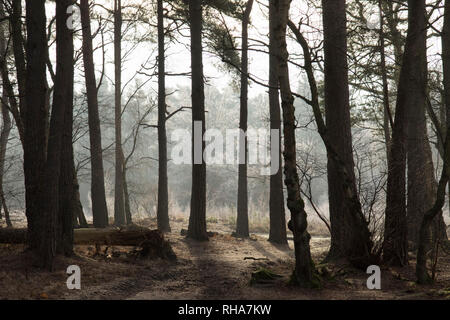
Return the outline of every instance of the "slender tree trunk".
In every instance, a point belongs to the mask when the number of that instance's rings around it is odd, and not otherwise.
[[[75,168],[75,164],[73,161],[72,166],[74,181],[73,204],[74,208],[73,209],[74,215],[73,213],[74,223],[74,228],[79,227],[83,228],[87,228],[88,224],[85,216],[84,213],[80,198],[79,184],[78,181],[77,172]]]
[[[129,193],[128,189],[127,178],[127,170],[126,165],[124,162],[123,173],[123,177],[124,197],[124,206],[126,218],[126,224],[128,225],[132,224],[132,215],[131,210]]]
[[[405,186],[406,182],[406,175],[405,177],[408,134],[408,113],[412,112],[416,105],[424,106],[423,102],[425,93],[426,76],[424,71],[426,44],[425,0],[416,1],[408,0],[409,15],[408,22],[408,33],[403,56],[397,95],[397,104],[392,139],[391,159],[392,167],[388,174],[385,226],[383,250],[383,259],[387,264],[405,266],[408,262],[407,249],[407,231],[406,198]]]
[[[88,103],[88,118],[90,142],[91,166],[91,182],[92,204],[93,223],[96,228],[102,228],[108,226],[108,213],[106,201],[103,162],[101,134],[96,81],[93,57],[92,39],[90,21],[89,4],[89,0],[80,0],[80,6],[83,40],[83,58],[85,74],[85,80]]]
[[[157,219],[158,229],[164,232],[169,232],[171,231],[169,219],[168,206],[168,186],[167,163],[167,145],[166,122],[166,103],[165,80],[165,32],[164,23],[163,0],[158,0],[157,6],[158,22],[158,146],[159,150],[158,173],[158,196]]]
[[[115,0],[114,5],[114,45],[115,79],[115,192],[114,215],[114,221],[115,225],[124,225],[126,222],[124,200],[123,173],[123,153],[122,148],[121,115],[122,110],[121,103],[121,44],[122,34],[121,36],[122,23],[121,0]]]
[[[389,90],[388,76],[387,72],[386,63],[385,44],[384,23],[384,17],[382,5],[384,0],[379,0],[380,20],[380,59],[381,70],[383,87],[383,128],[385,140],[386,147],[386,151],[387,167],[389,171],[390,163],[389,165],[391,142],[391,128],[393,120],[390,109]]]
[[[445,0],[444,24],[441,37],[442,47],[443,76],[444,88],[445,117],[445,126],[447,130],[450,126],[450,0]],[[450,190],[450,180],[447,188]],[[450,207],[450,195],[449,197],[449,209]]]
[[[61,161],[61,169],[59,183],[59,208],[60,230],[58,242],[60,243],[59,249],[59,253],[69,256],[73,254],[73,244],[74,236],[73,232],[74,226],[73,222],[75,214],[74,207],[75,209],[74,196],[78,191],[75,187],[75,182],[76,178],[74,170],[73,130],[73,124],[74,72],[74,54],[73,31],[67,28],[67,18],[64,24],[64,41],[65,50],[61,50],[65,57],[62,63],[66,64],[65,65],[64,73],[65,96],[64,125],[62,130]],[[68,6],[73,5],[73,0],[64,0],[65,5],[62,4],[62,9],[67,10]]]
[[[43,170],[46,159],[46,131],[48,115],[46,100],[47,89],[46,84],[46,67],[47,49],[45,0],[26,0],[26,7],[27,41],[27,60],[26,83],[33,83],[33,86],[26,86],[26,105],[31,106],[26,111],[24,125],[25,125],[24,152],[25,189],[26,207],[26,213],[28,225],[28,243],[31,248],[36,249],[42,241],[40,237],[43,233],[42,219],[45,217],[39,216],[40,207],[42,199],[39,198],[40,176]]]
[[[248,159],[247,154],[247,138],[246,136],[248,123],[248,27],[253,4],[253,0],[248,0],[246,6],[242,20],[242,46],[241,69],[241,79],[240,114],[240,129],[245,135],[240,135],[240,159],[238,173],[238,190],[237,209],[236,232],[236,236],[241,237],[249,237],[248,198],[247,163]],[[242,159],[244,163],[241,163]]]
[[[6,154],[9,137],[12,128],[12,124],[10,115],[6,105],[7,97],[5,90],[3,90],[3,101],[1,105],[1,112],[3,120],[3,124],[1,129],[0,138],[0,203],[1,201],[0,210],[3,206],[5,217],[5,221],[8,227],[13,227],[10,219],[9,212],[4,195],[4,186],[3,182],[4,178],[5,170]],[[2,51],[1,54],[5,54]]]
[[[201,241],[209,240],[206,229],[206,164],[203,158],[203,153],[205,148],[205,144],[203,140],[205,129],[205,104],[204,89],[202,47],[202,29],[203,19],[202,0],[193,0],[189,2],[189,18],[191,33],[191,43],[192,95],[192,157],[193,161],[192,170],[192,188],[190,212],[188,232],[188,237]]]
[[[26,65],[24,49],[24,45],[22,19],[22,0],[12,0],[12,13],[10,19],[11,33],[12,41],[12,45],[15,61],[17,80],[18,89],[19,95],[19,109],[21,117],[20,123],[25,123],[26,103],[26,69]]]
[[[275,5],[273,1],[269,1],[269,88],[269,100],[270,126],[271,130],[278,130],[280,133],[278,143],[279,148],[278,157],[278,163],[282,168],[281,145],[281,116],[279,98],[279,90],[277,89],[279,85],[278,76],[278,67],[276,37],[275,30],[277,13]],[[269,241],[280,244],[287,244],[286,224],[283,185],[283,173],[281,169],[275,174],[270,176],[270,186],[269,209],[270,220]]]
[[[2,218],[1,211],[3,209],[5,216],[5,221],[8,227],[13,227],[10,219],[9,212],[6,202],[4,194],[4,184],[3,184],[5,172],[6,153],[7,151],[9,137],[12,127],[12,123],[7,104],[8,98],[6,87],[6,83],[7,82],[3,81],[3,85],[2,100],[0,106],[3,121],[2,124],[0,136],[0,219]],[[7,54],[7,44],[5,34],[5,25],[4,23],[0,25],[0,53],[6,60]],[[1,18],[5,16],[4,11],[3,4],[0,4],[0,10]]]
[[[288,63],[288,56],[286,40],[286,31],[289,14],[290,0],[279,0],[275,5],[277,12],[274,29],[277,41],[278,52],[279,78],[283,115],[284,141],[284,164],[285,182],[287,189],[288,196],[287,205],[291,213],[292,229],[294,237],[295,263],[295,269],[292,276],[292,281],[300,286],[309,287],[313,285],[313,275],[314,269],[311,257],[309,243],[311,238],[307,230],[307,215],[304,209],[304,203],[301,197],[299,181],[296,164],[295,112],[293,103],[294,99],[291,92],[290,85]]]

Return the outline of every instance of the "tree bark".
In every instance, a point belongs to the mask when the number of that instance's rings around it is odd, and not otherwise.
[[[426,79],[424,66],[426,62],[426,37],[425,0],[416,1],[408,0],[408,7],[409,14],[408,21],[408,33],[403,57],[397,94],[397,104],[392,139],[391,161],[392,167],[388,174],[385,226],[383,249],[383,260],[389,264],[402,266],[408,264],[407,248],[407,227],[406,204],[406,193],[405,189],[406,179],[405,173],[406,165],[408,130],[408,113],[412,112],[416,106],[423,107]]]
[[[8,95],[6,89],[6,83],[7,82],[3,81],[3,85],[2,100],[0,106],[3,121],[2,124],[0,136],[0,219],[2,218],[1,211],[3,209],[5,217],[5,221],[8,227],[12,227],[8,207],[5,200],[4,191],[4,184],[3,184],[5,172],[6,152],[7,152],[8,142],[12,126],[11,116],[10,116],[7,103],[8,99]],[[7,52],[7,44],[5,34],[5,27],[3,23],[0,27],[0,53],[6,60]],[[5,17],[4,16],[4,11],[3,4],[0,4],[0,8],[1,18]]]
[[[284,135],[284,165],[285,182],[288,194],[287,205],[291,213],[291,224],[294,237],[295,263],[295,269],[292,276],[293,282],[301,286],[308,287],[312,286],[314,269],[310,251],[309,243],[311,238],[307,230],[307,215],[304,209],[304,203],[301,197],[299,181],[296,164],[296,148],[295,125],[295,109],[293,104],[294,100],[290,87],[288,63],[288,54],[286,40],[286,31],[289,15],[290,0],[279,0],[275,5],[277,12],[274,29],[277,41],[278,52],[279,80],[283,113]]]
[[[165,32],[164,23],[163,0],[158,0],[157,6],[158,22],[158,151],[158,195],[157,218],[158,229],[164,232],[169,232],[171,231],[169,219],[168,206],[168,187],[167,164],[167,145],[166,122],[166,110],[165,73]]]
[[[85,82],[87,94],[88,106],[88,119],[90,143],[91,165],[91,179],[92,209],[94,227],[101,228],[108,226],[108,213],[106,201],[103,162],[101,132],[98,103],[97,89],[93,57],[92,37],[91,33],[89,3],[89,0],[80,0],[80,8],[82,28],[83,44],[83,58],[85,74]]]
[[[124,161],[123,174],[123,178],[124,198],[124,207],[126,218],[126,224],[128,225],[132,224],[132,217],[130,201],[127,180],[127,170],[125,162]]]
[[[273,1],[269,1],[269,97],[270,129],[281,131],[281,117],[278,85],[279,87],[278,74],[278,67],[276,37],[275,30],[277,13],[275,5]],[[276,174],[270,176],[269,214],[270,220],[269,241],[275,243],[287,245],[286,223],[283,186],[283,173],[281,169]],[[279,149],[278,156],[278,163],[282,168],[281,141],[281,133],[278,142]]]
[[[115,191],[114,214],[114,225],[125,225],[126,223],[124,200],[123,175],[123,165],[122,136],[121,115],[122,111],[121,102],[121,72],[122,62],[121,51],[122,13],[121,0],[114,0],[114,53],[115,75]]]
[[[192,163],[192,184],[190,213],[188,231],[187,236],[200,241],[208,240],[206,228],[206,164],[203,158],[203,153],[205,148],[205,144],[203,138],[205,131],[205,105],[202,50],[202,31],[203,17],[202,0],[193,0],[189,2],[189,19],[191,34],[191,64],[192,74],[191,78],[192,84]],[[196,124],[200,124],[202,128],[195,129]]]
[[[80,198],[79,185],[78,181],[77,172],[75,168],[75,164],[73,161],[72,166],[74,181],[73,204],[74,208],[73,209],[73,220],[74,228],[79,228],[77,227],[86,228],[88,225],[87,220],[86,220],[81,202]]]
[[[25,123],[26,103],[26,65],[24,49],[24,42],[22,24],[22,0],[12,0],[12,13],[10,19],[11,33],[13,52],[15,60],[18,90],[19,92],[19,109],[21,117],[20,123]]]
[[[42,199],[39,198],[40,176],[43,170],[46,159],[46,133],[48,114],[46,99],[47,92],[46,79],[47,40],[46,33],[46,25],[45,0],[26,0],[27,49],[27,60],[26,83],[33,83],[33,86],[26,86],[26,105],[33,106],[26,110],[24,125],[25,129],[24,148],[25,197],[26,199],[26,212],[28,227],[28,244],[32,249],[36,249],[41,243],[40,235],[42,234],[42,223],[43,217],[38,215]]]
[[[239,155],[240,160],[238,170],[238,184],[237,207],[236,236],[245,238],[249,236],[248,200],[247,162],[248,160],[247,151],[247,138],[246,136],[248,123],[248,27],[253,4],[253,0],[248,0],[242,18],[242,55],[241,60],[240,107],[240,122],[239,127],[245,135],[241,135],[239,143],[240,146]],[[241,163],[242,159],[244,163]]]
[[[5,90],[3,90],[3,96],[1,106],[0,105],[3,122],[0,135],[0,204],[0,213],[1,211],[2,207],[5,215],[5,221],[8,227],[12,227],[8,208],[6,202],[4,194],[4,178],[5,170],[6,154],[9,137],[12,128],[12,124],[10,115],[6,105],[7,97]],[[1,54],[5,54],[2,51]],[[1,213],[0,216],[1,219]]]
[[[53,260],[57,253],[72,254],[73,232],[72,201],[73,194],[72,145],[72,117],[73,95],[73,57],[74,51],[72,31],[66,25],[68,17],[67,8],[73,4],[72,0],[61,0],[56,3],[56,46],[57,62],[51,119],[50,124],[47,157],[39,190],[40,205],[37,212],[41,220],[39,231],[40,237],[37,249],[39,266],[51,270],[53,269]]]
[[[354,171],[354,166],[350,117],[347,52],[346,0],[323,0],[324,47],[325,69],[325,94],[326,136],[329,145],[327,151],[329,155],[327,169],[331,230],[331,245],[327,259],[336,259],[343,258],[353,261],[361,261],[362,265],[367,264],[367,259],[370,254],[371,246],[370,233],[359,202]],[[336,155],[330,156],[331,148]]]

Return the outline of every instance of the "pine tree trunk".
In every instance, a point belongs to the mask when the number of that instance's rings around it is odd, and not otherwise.
[[[27,71],[25,59],[24,46],[23,30],[22,21],[22,0],[12,0],[12,14],[10,18],[12,45],[16,69],[17,82],[19,95],[19,110],[21,115],[20,119],[15,120],[19,122],[18,127],[21,128],[23,123],[25,123],[26,105],[26,80],[27,76],[26,73]]]
[[[115,75],[115,191],[114,214],[114,224],[118,226],[126,224],[124,198],[123,175],[123,153],[122,148],[121,115],[122,111],[121,102],[121,55],[122,23],[121,0],[114,0],[114,53]]]
[[[237,207],[236,236],[241,237],[249,237],[248,197],[247,164],[248,159],[247,152],[247,138],[246,136],[248,123],[248,27],[253,4],[253,0],[248,0],[246,6],[242,20],[242,52],[241,63],[240,114],[240,123],[239,128],[246,134],[240,136],[239,146],[240,145],[239,156],[240,160],[238,168],[238,184]]]
[[[1,111],[3,122],[0,135],[0,212],[2,207],[5,215],[5,221],[8,227],[13,227],[10,219],[9,212],[6,202],[4,194],[4,183],[3,185],[5,170],[6,154],[9,137],[12,128],[12,124],[10,115],[6,105],[7,97],[5,90],[3,90],[3,95],[1,105]],[[0,54],[5,54],[2,51]],[[4,39],[4,37],[1,38]],[[0,216],[1,219],[1,213]]]
[[[397,96],[397,104],[392,139],[391,159],[392,167],[388,174],[385,226],[383,250],[383,260],[389,264],[402,266],[408,264],[407,248],[407,229],[405,177],[408,135],[408,113],[412,112],[416,106],[423,107],[426,81],[425,67],[426,59],[426,33],[425,10],[425,0],[415,1],[409,0],[408,5],[409,14],[408,23],[408,33],[403,57]]]
[[[24,125],[26,128],[24,140],[24,162],[25,184],[26,212],[28,227],[28,244],[32,249],[36,249],[42,241],[40,238],[43,232],[42,225],[43,216],[39,216],[41,201],[39,197],[40,176],[43,170],[46,158],[46,133],[48,114],[46,97],[47,93],[46,80],[46,65],[47,49],[45,0],[26,0],[27,49],[27,59],[26,82],[34,84],[26,87],[26,104],[31,107],[26,109]]]
[[[191,42],[192,94],[192,155],[193,159],[192,172],[192,188],[190,212],[188,232],[188,237],[201,241],[209,240],[206,229],[206,164],[203,158],[203,153],[205,148],[205,144],[203,140],[205,129],[205,104],[204,89],[202,47],[202,29],[203,19],[202,0],[193,0],[189,2],[189,18],[191,34]],[[200,123],[201,128],[194,128]]]
[[[344,258],[362,267],[366,265],[370,256],[371,244],[370,234],[365,218],[362,213],[357,191],[355,178],[350,118],[347,53],[346,0],[323,0],[324,47],[325,69],[325,102],[327,151],[328,155],[327,173],[331,229],[331,245],[327,259],[335,259]]]
[[[74,180],[73,184],[74,188],[73,195],[73,218],[74,222],[73,223],[75,228],[81,227],[82,228],[87,228],[88,224],[85,216],[84,213],[80,198],[79,184],[78,181],[77,172],[75,168],[75,164],[73,161],[72,166],[73,176]]]
[[[158,195],[157,218],[158,229],[163,232],[169,232],[171,231],[169,219],[168,206],[168,185],[167,162],[167,145],[166,122],[166,103],[165,80],[165,32],[164,23],[163,0],[158,0],[158,53],[158,147],[159,153],[158,166]]]
[[[128,225],[132,224],[132,215],[131,210],[129,193],[128,189],[127,178],[127,170],[126,165],[124,162],[123,173],[123,177],[124,197],[124,206],[126,218],[126,224]]]
[[[101,132],[98,103],[97,90],[93,57],[93,50],[92,45],[90,19],[89,0],[81,0],[80,3],[83,43],[83,58],[85,74],[85,80],[88,104],[88,119],[90,143],[91,165],[91,186],[93,223],[96,228],[102,228],[108,226],[108,213],[106,201],[103,162]]]
[[[287,244],[286,224],[284,198],[283,187],[283,173],[281,169],[282,165],[281,146],[281,135],[280,133],[278,143],[279,148],[278,157],[278,161],[280,168],[276,174],[270,176],[270,186],[269,209],[270,222],[269,239],[270,242],[281,244]],[[278,49],[276,43],[275,33],[276,17],[276,8],[273,1],[269,1],[269,88],[269,100],[270,126],[271,130],[277,130],[281,133],[281,117],[279,98],[278,82],[278,62],[276,54]]]
[[[56,3],[56,42],[57,62],[51,119],[50,123],[47,158],[41,182],[39,197],[41,204],[38,214],[42,219],[39,230],[41,236],[38,246],[38,262],[41,267],[52,270],[54,256],[59,253],[71,254],[73,244],[73,234],[72,199],[73,195],[72,144],[72,120],[74,63],[73,58],[74,51],[72,30],[67,27],[66,23],[68,18],[67,7],[73,4],[71,0],[61,0]]]

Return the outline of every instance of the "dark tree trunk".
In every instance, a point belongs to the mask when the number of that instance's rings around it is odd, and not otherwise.
[[[53,259],[57,253],[72,254],[73,238],[72,196],[73,198],[72,137],[73,76],[74,72],[73,56],[74,52],[72,31],[66,25],[68,17],[67,8],[73,4],[72,0],[61,0],[56,3],[56,42],[57,62],[51,119],[50,124],[47,158],[44,168],[39,196],[40,206],[37,212],[42,220],[39,229],[40,239],[38,249],[39,256],[38,260],[39,265],[47,269],[53,270]]]
[[[122,147],[121,116],[122,111],[121,102],[121,42],[122,37],[121,33],[122,25],[122,15],[121,0],[114,0],[114,53],[115,75],[115,192],[114,215],[114,224],[119,226],[126,224],[123,181],[123,161],[124,163]]]
[[[434,174],[435,174],[431,147],[428,139],[426,125],[425,110],[422,108],[423,115],[419,116],[409,111],[408,125],[410,129],[408,135],[408,191],[407,210],[408,240],[411,244],[413,249],[417,248],[419,237],[420,229],[424,214],[432,207],[436,200],[437,185]],[[428,231],[431,238],[435,240],[440,239],[447,239],[445,222],[443,220],[442,209],[432,222],[432,228]],[[419,109],[417,103],[413,109]],[[423,121],[422,125],[417,121]]]
[[[403,56],[397,95],[397,104],[392,138],[391,161],[392,167],[388,174],[385,227],[383,250],[383,259],[387,264],[404,266],[408,263],[407,250],[407,223],[406,210],[405,177],[408,131],[408,113],[412,112],[416,106],[420,108],[424,106],[423,102],[425,93],[426,77],[424,66],[426,62],[426,33],[425,10],[425,0],[415,1],[409,0],[408,5],[409,14],[408,23],[408,33]]]
[[[269,47],[269,92],[270,126],[271,130],[277,130],[280,132],[278,144],[279,148],[278,157],[278,161],[280,168],[282,167],[281,146],[281,116],[279,99],[278,80],[278,69],[277,50],[275,29],[276,21],[276,8],[273,1],[269,2],[269,36],[270,40]],[[283,187],[283,173],[281,169],[275,174],[270,176],[270,186],[269,209],[270,220],[269,241],[280,244],[287,244],[286,224],[284,198]]]
[[[240,114],[240,123],[239,128],[246,134],[240,136],[239,146],[240,144],[239,157],[240,159],[238,171],[238,186],[237,207],[236,236],[241,237],[249,237],[248,199],[247,163],[248,159],[247,152],[247,138],[246,136],[248,123],[248,27],[253,4],[253,0],[248,0],[246,6],[242,20],[242,52],[241,63]]]
[[[430,229],[434,219],[441,214],[442,208],[445,202],[446,186],[449,181],[450,173],[450,1],[445,0],[444,23],[442,34],[442,54],[443,70],[444,98],[446,113],[446,121],[445,125],[446,131],[443,156],[444,163],[441,177],[437,189],[436,196],[436,200],[433,207],[425,213],[422,220],[419,232],[418,249],[417,253],[416,270],[417,281],[421,284],[425,284],[431,282],[432,278],[429,274],[427,268],[427,253],[430,248]],[[421,1],[423,7],[426,4]],[[420,8],[421,11],[425,9]],[[415,21],[409,21],[412,23]]]
[[[73,204],[73,212],[74,228],[79,227],[83,228],[87,228],[88,224],[86,219],[84,213],[80,198],[79,185],[78,181],[77,172],[75,168],[75,164],[73,161],[72,166],[74,181]]]
[[[40,237],[43,233],[43,216],[39,216],[40,208],[42,201],[39,196],[40,176],[43,170],[46,159],[46,132],[48,117],[47,100],[46,72],[47,46],[46,25],[45,0],[26,0],[26,7],[27,41],[27,60],[26,83],[33,83],[33,86],[26,86],[26,105],[31,106],[26,111],[24,124],[25,128],[24,149],[25,196],[26,200],[26,213],[28,225],[28,243],[32,249],[38,248],[42,241]]]
[[[379,40],[380,42],[379,51],[380,49],[380,62],[382,78],[383,88],[383,126],[384,138],[385,138],[387,166],[388,170],[390,166],[389,162],[390,158],[391,140],[391,126],[393,125],[393,121],[390,109],[389,90],[388,76],[386,64],[385,41],[384,27],[383,0],[379,0],[380,20]]]
[[[447,130],[450,125],[450,0],[445,0],[444,24],[441,37],[442,47],[443,76],[444,87],[444,91],[445,115],[445,125],[443,125]],[[450,181],[447,188],[450,190]],[[450,208],[450,195],[449,197],[449,210]]]
[[[6,105],[7,97],[5,90],[3,90],[3,101],[0,105],[3,122],[0,135],[0,204],[0,213],[3,207],[5,217],[5,221],[8,227],[13,227],[10,219],[9,212],[6,202],[4,194],[4,187],[3,183],[4,179],[5,169],[6,154],[9,137],[12,128],[12,124],[10,115]],[[2,50],[0,54],[5,54]],[[1,39],[4,39],[3,35]],[[0,216],[1,219],[1,213]]]
[[[62,131],[61,160],[61,169],[59,181],[59,208],[60,230],[58,242],[60,243],[58,252],[69,256],[73,254],[73,241],[74,237],[73,232],[74,226],[73,222],[75,214],[74,194],[79,191],[75,187],[75,182],[76,178],[74,170],[73,131],[73,102],[74,94],[73,90],[74,86],[74,62],[73,58],[74,54],[73,31],[67,28],[67,18],[64,24],[61,28],[64,28],[64,49],[60,50],[65,57],[62,62],[65,68],[64,73],[65,98],[64,123]],[[62,9],[67,10],[67,7],[73,4],[73,0],[64,0],[60,11],[63,15]]]
[[[127,170],[126,165],[124,162],[123,173],[123,178],[124,198],[124,207],[126,218],[126,224],[128,225],[132,224],[132,215],[131,210],[129,193],[128,189],[127,178]]]
[[[12,227],[12,225],[9,214],[8,206],[7,206],[4,194],[4,184],[3,184],[5,172],[6,153],[7,151],[9,137],[12,127],[12,123],[8,108],[8,96],[6,88],[6,82],[8,81],[3,81],[3,85],[2,100],[0,103],[0,107],[2,116],[2,124],[0,136],[0,220],[2,217],[1,212],[2,208],[5,216],[5,221],[8,227]],[[5,25],[4,23],[0,25],[0,54],[6,61],[7,53],[7,43],[5,33]],[[3,4],[0,4],[0,18],[4,18],[5,14],[4,11]]]
[[[21,117],[21,123],[25,123],[26,103],[26,97],[25,99],[26,91],[26,65],[24,49],[24,44],[22,22],[22,0],[12,0],[12,12],[10,20],[11,30],[12,44],[15,61],[17,80],[18,89],[19,93],[19,109]]]
[[[90,142],[91,166],[91,182],[92,204],[93,223],[96,228],[102,228],[108,226],[108,213],[105,192],[102,147],[98,104],[97,89],[94,66],[92,41],[90,21],[89,4],[89,0],[81,0],[80,5],[83,40],[83,57],[88,105],[88,118]]]
[[[301,197],[299,181],[296,164],[295,112],[293,103],[294,99],[291,92],[290,85],[288,63],[288,56],[286,40],[286,31],[289,13],[290,0],[279,0],[275,5],[277,16],[273,16],[275,24],[274,29],[278,51],[277,55],[279,70],[279,80],[282,104],[284,132],[284,171],[288,197],[287,201],[287,205],[291,213],[291,224],[294,237],[295,263],[295,269],[292,276],[292,281],[300,286],[309,287],[313,285],[313,275],[314,269],[311,257],[309,243],[311,238],[307,230],[307,215],[304,209],[304,203]]]
[[[327,167],[329,203],[331,228],[331,246],[327,259],[334,259],[344,258],[353,261],[359,260],[363,257],[367,258],[370,253],[371,247],[370,233],[360,207],[360,203],[357,195],[356,180],[354,173],[354,166],[350,117],[348,78],[346,12],[346,0],[323,0],[324,47],[325,69],[325,103],[326,125],[328,143],[327,152],[330,153],[330,147],[336,153],[334,157],[329,154]]]
[[[167,146],[166,123],[166,103],[165,80],[165,36],[164,23],[163,0],[158,0],[158,6],[157,10],[158,18],[158,146],[159,150],[158,173],[158,195],[157,218],[158,229],[163,232],[169,232],[171,231],[169,219],[168,206],[168,187],[167,164]]]
[[[192,82],[192,161],[192,187],[190,212],[188,232],[188,237],[202,241],[208,240],[206,228],[206,164],[203,158],[203,153],[205,148],[205,144],[203,140],[205,129],[205,106],[202,49],[202,29],[203,19],[202,0],[193,0],[189,2],[189,19],[191,34],[191,64],[192,74],[191,78]],[[200,124],[201,128],[194,128]]]

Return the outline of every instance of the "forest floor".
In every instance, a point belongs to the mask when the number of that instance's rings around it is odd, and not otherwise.
[[[268,242],[266,234],[252,235],[250,239],[239,239],[231,236],[231,228],[220,221],[208,224],[208,229],[215,233],[208,242],[198,242],[187,239],[181,235],[181,230],[187,228],[187,221],[179,219],[171,222],[173,232],[166,235],[177,256],[177,261],[172,262],[161,260],[146,260],[131,258],[127,254],[132,248],[123,247],[103,248],[99,253],[94,246],[75,246],[76,256],[72,258],[58,258],[53,273],[41,271],[32,267],[30,255],[20,245],[0,245],[0,299],[450,299],[450,256],[441,256],[438,265],[438,281],[432,286],[419,286],[414,283],[414,259],[411,259],[409,266],[401,269],[393,269],[382,268],[381,281],[382,290],[370,290],[365,286],[369,274],[343,265],[319,265],[329,248],[329,237],[313,235],[311,242],[312,255],[323,275],[323,281],[318,289],[301,289],[290,286],[288,282],[293,268],[293,245],[291,240],[288,247],[274,245]],[[66,286],[66,268],[70,265],[78,265],[81,269],[81,290],[68,290]],[[274,280],[251,284],[252,273],[259,270],[268,270],[281,276]],[[155,228],[155,220],[147,219],[139,223],[152,228]]]

